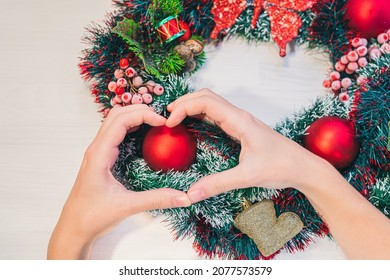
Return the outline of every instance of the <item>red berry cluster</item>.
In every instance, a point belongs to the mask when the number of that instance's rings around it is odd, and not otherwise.
[[[120,68],[114,71],[114,76],[116,80],[109,82],[108,86],[108,90],[116,95],[111,99],[110,103],[112,107],[120,106],[124,106],[132,104],[148,104],[152,103],[153,99],[153,94],[158,95],[162,95],[164,92],[164,88],[160,85],[151,80],[144,83],[143,79],[139,76],[134,68],[130,66],[129,60],[125,58],[122,58],[119,63]]]
[[[333,93],[337,95],[341,101],[347,101],[349,97],[347,92],[348,88],[352,86],[352,79],[346,75],[352,75],[360,69],[358,68],[365,68],[369,60],[373,61],[382,56],[382,54],[390,54],[390,45],[389,41],[390,35],[390,29],[386,33],[382,33],[377,36],[377,44],[376,42],[369,46],[366,38],[354,38],[351,42],[353,49],[339,59],[334,66],[335,71],[330,73],[329,79],[324,80],[323,86],[331,89]],[[363,84],[368,80],[364,77],[358,77],[356,81],[359,86]]]

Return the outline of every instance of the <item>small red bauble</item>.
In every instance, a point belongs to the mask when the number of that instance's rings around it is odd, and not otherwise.
[[[185,125],[180,124],[173,128],[168,128],[167,126],[153,127],[146,133],[143,143],[142,150],[144,159],[150,168],[155,171],[161,170],[166,173],[168,170],[181,171],[186,171],[195,160],[196,154],[196,140]]]
[[[179,24],[181,29],[185,31],[185,32],[181,37],[180,36],[178,40],[181,42],[187,41],[191,37],[191,33],[189,25],[184,21],[180,21],[180,23]]]
[[[346,119],[334,116],[330,116],[321,118],[313,122],[306,131],[306,133],[303,139],[303,144],[305,148],[328,161],[337,169],[344,169],[350,166],[356,158],[360,149],[360,144],[356,139],[356,134],[354,129]]]
[[[344,6],[345,10],[345,14],[344,18],[348,23],[349,27],[358,31],[362,37],[373,38],[390,28],[390,0],[348,0]]]

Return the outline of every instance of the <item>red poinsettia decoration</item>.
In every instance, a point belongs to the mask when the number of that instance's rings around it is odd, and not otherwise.
[[[250,28],[255,28],[259,17],[263,9],[268,13],[271,24],[271,32],[273,40],[277,43],[280,49],[280,56],[286,56],[286,44],[296,37],[297,37],[300,26],[301,28],[302,23],[301,19],[297,12],[305,11],[313,6],[318,0],[253,0],[253,3],[248,4],[254,6],[254,10]],[[247,0],[214,0],[214,5],[211,11],[214,17],[215,27],[210,36],[214,40],[221,30],[231,27],[235,22],[238,17],[247,7]]]

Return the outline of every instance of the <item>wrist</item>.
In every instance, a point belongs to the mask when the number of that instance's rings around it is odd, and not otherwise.
[[[345,182],[344,178],[341,175],[338,170],[337,170],[327,161],[307,151],[306,150],[306,156],[302,160],[301,171],[300,175],[299,182],[296,187],[299,191],[306,195],[309,199],[313,196],[317,195],[317,193],[322,191],[323,188],[330,184],[338,185]]]
[[[70,260],[79,259],[88,259],[90,255],[90,252],[96,238],[91,237],[79,230],[77,226],[73,222],[69,223],[60,218],[60,219],[54,230],[49,243],[47,259],[66,259]]]

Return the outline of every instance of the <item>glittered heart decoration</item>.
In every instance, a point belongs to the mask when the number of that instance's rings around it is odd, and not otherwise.
[[[241,232],[249,236],[255,243],[263,256],[267,257],[273,254],[282,248],[284,245],[301,231],[303,227],[303,223],[298,215],[292,212],[287,212],[283,213],[277,218],[273,200],[263,200],[247,208],[236,217],[234,224]]]

